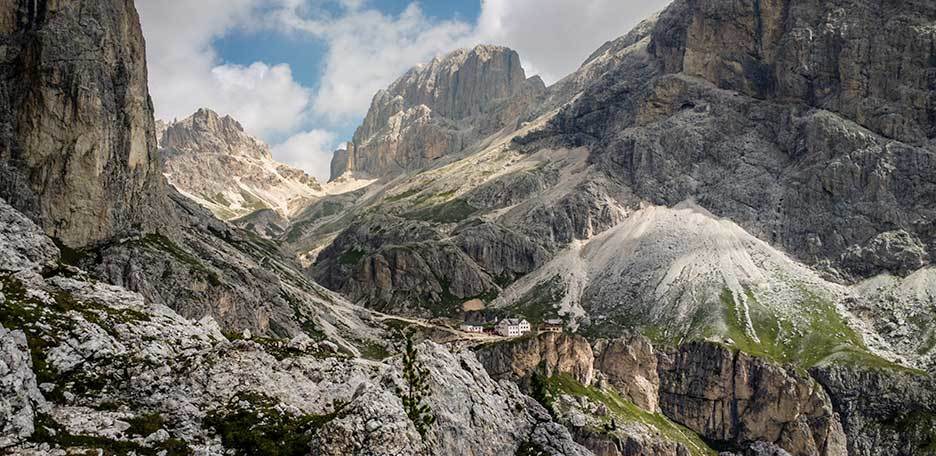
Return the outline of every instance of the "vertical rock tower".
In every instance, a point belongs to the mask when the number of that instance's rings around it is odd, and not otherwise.
[[[71,247],[81,247],[137,230],[154,230],[165,225],[165,217],[171,217],[157,154],[152,104],[148,95],[144,40],[132,0],[8,0],[0,3],[0,196],[38,223],[46,233]]]

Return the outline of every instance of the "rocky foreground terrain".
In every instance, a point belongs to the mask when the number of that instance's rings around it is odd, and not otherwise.
[[[42,2],[14,0],[0,5],[0,454],[187,455],[191,454],[737,456],[927,455],[936,452],[936,278],[930,264],[936,244],[933,213],[936,143],[936,6],[929,2],[679,0],[589,56],[578,71],[549,87],[525,73],[516,52],[496,45],[459,50],[411,70],[377,96],[347,150],[334,154],[332,183],[320,186],[300,171],[272,162],[268,147],[245,133],[236,120],[204,110],[173,124],[155,123],[147,90],[144,43],[134,5],[124,0]],[[453,330],[468,308],[485,318],[522,315],[534,323],[561,318],[566,331],[508,339]]]

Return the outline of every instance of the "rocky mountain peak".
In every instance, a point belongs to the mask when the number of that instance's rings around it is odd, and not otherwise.
[[[460,49],[409,70],[387,88],[377,93],[362,124],[356,131],[346,153],[336,155],[333,163],[332,180],[345,171],[357,171],[379,176],[420,167],[442,156],[460,151],[479,138],[516,123],[517,119],[526,112],[534,95],[545,92],[545,85],[539,77],[526,78],[518,53],[504,46],[480,45],[470,49]]]
[[[189,117],[168,124],[159,141],[161,147],[176,152],[218,153],[260,159],[272,159],[272,155],[268,146],[262,142],[246,133],[241,124],[229,115],[222,116],[209,109],[201,108]]]
[[[516,52],[506,47],[489,45],[480,45],[470,49],[459,49],[444,56],[433,59],[430,63],[414,67],[387,88],[376,95],[367,119],[355,135],[356,141],[366,141],[371,135],[373,126],[380,126],[383,114],[393,115],[395,110],[424,105],[436,113],[452,120],[459,120],[486,112],[498,101],[515,95],[521,91],[526,80],[519,56]]]
[[[156,127],[162,132],[159,142],[164,159],[163,170],[172,185],[222,219],[227,220],[238,218],[260,211],[272,209],[281,218],[287,216],[313,199],[322,195],[322,188],[314,177],[302,170],[274,160],[269,145],[245,132],[240,123],[229,115],[222,116],[212,110],[203,108],[186,118]]]

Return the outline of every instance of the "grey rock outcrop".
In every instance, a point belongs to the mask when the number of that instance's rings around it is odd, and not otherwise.
[[[71,247],[81,247],[125,233],[171,226],[172,213],[164,193],[164,183],[157,154],[151,103],[148,95],[144,43],[134,3],[121,0],[87,2],[38,2],[31,0],[15,0],[0,4],[0,71],[0,196],[40,225],[46,233]]]
[[[270,241],[220,221],[213,217],[208,210],[174,191],[171,196],[180,220],[178,236],[170,237],[154,234],[118,239],[93,249],[79,251],[72,262],[106,281],[140,293],[150,302],[166,305],[187,318],[198,319],[210,314],[225,330],[238,332],[247,329],[258,335],[282,337],[291,337],[307,331],[324,331],[339,339],[342,333],[353,338],[372,338],[377,336],[361,318],[369,318],[362,308],[347,309],[348,302],[304,277],[298,265]]]
[[[451,314],[459,311],[460,303],[499,289],[492,277],[452,242],[444,239],[429,223],[385,215],[380,215],[355,224],[344,231],[318,255],[312,276],[324,286],[344,293],[354,301],[362,301],[372,308],[416,314]]]
[[[915,363],[915,367],[936,373],[936,298],[936,269],[927,266],[905,277],[883,274],[861,282],[853,287],[854,295],[846,299],[844,303],[854,316],[867,324],[897,352],[902,354],[901,363]]]
[[[936,383],[932,376],[896,368],[872,368],[857,366],[825,366],[811,369],[810,372],[826,390],[841,417],[848,443],[848,454],[864,456],[883,454],[922,455],[930,453],[936,440]]]
[[[545,92],[545,86],[538,77],[526,78],[517,53],[499,46],[481,45],[469,50],[462,49],[412,69],[384,90],[377,93],[362,124],[357,130],[346,151],[334,154],[331,180],[345,172],[354,171],[376,176],[383,176],[426,166],[433,160],[462,150],[488,135],[506,127],[515,127],[518,120],[527,112],[536,96]]]
[[[26,440],[34,431],[34,419],[37,414],[48,410],[48,405],[38,387],[32,368],[32,361],[25,334],[19,330],[9,330],[0,325],[0,450],[11,447]],[[0,301],[5,300],[0,289]]]
[[[6,271],[15,272],[45,266],[53,266],[59,255],[59,250],[49,238],[31,221],[19,212],[11,207],[0,197],[0,271]]]
[[[896,230],[877,234],[863,245],[850,247],[843,256],[843,262],[848,269],[862,276],[872,276],[881,271],[889,271],[902,276],[906,275],[921,268],[929,263],[927,251],[920,241],[913,235],[903,230]]]
[[[936,106],[931,78],[925,77],[933,67],[934,51],[932,22],[936,16],[936,6],[929,2],[884,5],[862,0],[843,0],[803,3],[784,0],[765,2],[699,2],[680,0],[661,16],[653,35],[652,53],[659,58],[665,72],[701,77],[721,87],[759,98],[796,99],[815,107],[838,113],[886,137],[913,144],[924,144],[936,135],[936,126],[933,122]]]
[[[436,414],[439,442],[435,450],[436,454],[495,454],[514,453],[519,446],[518,442],[539,441],[541,447],[554,449],[546,454],[590,454],[587,450],[571,441],[568,431],[555,425],[544,409],[531,398],[521,393],[515,384],[492,378],[471,351],[452,353],[440,345],[427,342],[422,345],[420,355],[433,380],[430,386],[432,400],[430,406]]]
[[[243,229],[257,234],[264,238],[275,239],[284,234],[290,225],[289,220],[273,209],[260,209],[242,217],[230,220],[230,223]]]
[[[829,397],[818,383],[808,376],[791,369],[785,369],[762,360],[712,343],[691,343],[683,345],[674,354],[662,356],[659,368],[660,382],[660,407],[665,415],[710,440],[743,448],[758,441],[772,443],[795,456],[847,455],[846,438],[838,414],[834,411]]]
[[[603,432],[598,432],[582,427],[575,430],[575,438],[598,456],[688,456],[692,454],[685,445],[646,435],[637,432],[608,434]]]
[[[455,232],[454,243],[491,276],[497,278],[499,282],[511,281],[533,271],[544,263],[549,254],[545,248],[522,234],[498,224],[484,222],[467,224],[458,228]]]
[[[583,385],[591,385],[594,375],[594,356],[591,347],[586,339],[580,336],[560,333],[543,333],[533,336],[480,346],[476,351],[478,358],[493,378],[511,380],[528,388],[534,374],[549,378],[555,375],[566,374]]]

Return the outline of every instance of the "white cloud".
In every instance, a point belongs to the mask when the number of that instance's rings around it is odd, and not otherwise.
[[[251,133],[261,136],[271,133],[284,132],[289,133],[300,127],[311,98],[311,91],[294,81],[289,65],[282,64],[271,67],[261,62],[255,62],[249,66],[229,65],[216,66],[211,71],[211,75],[216,84],[216,90],[209,95],[215,99],[208,105],[221,112],[229,114],[240,121]]]
[[[548,85],[572,72],[595,50],[605,42],[625,34],[641,20],[664,8],[671,0],[483,0],[482,12],[478,21],[475,40],[505,45],[517,51],[520,55],[528,74],[538,73]]]
[[[469,43],[474,30],[469,24],[457,21],[432,21],[424,15],[417,3],[411,3],[400,15],[386,15],[373,9],[361,9],[361,1],[343,0],[349,5],[344,15],[326,20],[320,17],[304,18],[301,13],[301,4],[292,4],[276,13],[276,19],[287,27],[311,34],[327,42],[328,48],[325,58],[320,86],[313,103],[314,114],[328,122],[339,123],[359,118],[365,113],[374,94],[386,86],[412,66]]]
[[[275,159],[303,169],[308,172],[321,182],[327,182],[330,172],[329,166],[332,154],[337,147],[335,135],[329,131],[321,130],[311,130],[294,135],[284,142],[273,147],[272,152]]]
[[[313,94],[294,81],[288,64],[271,66],[259,61],[248,66],[222,65],[212,46],[212,40],[238,27],[246,27],[262,8],[269,5],[268,0],[141,0],[139,6],[147,47],[150,89],[154,102],[157,117],[168,120],[187,117],[199,108],[205,107],[236,117],[251,133],[261,136],[279,133],[290,133],[299,125]]]

